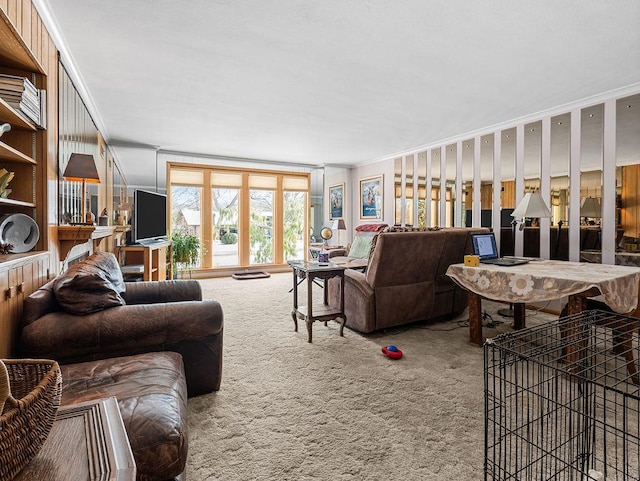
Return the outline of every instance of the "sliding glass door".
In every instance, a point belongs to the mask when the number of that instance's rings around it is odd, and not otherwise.
[[[289,260],[304,258],[308,241],[309,174],[230,168],[169,162],[169,175],[168,179],[173,230],[179,229],[197,235],[201,243],[201,257],[197,267],[205,269],[231,269],[240,267],[281,265]]]

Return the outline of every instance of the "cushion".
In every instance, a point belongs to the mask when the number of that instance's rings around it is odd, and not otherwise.
[[[106,277],[120,293],[124,293],[126,289],[121,269],[117,259],[113,253],[107,252],[97,252],[81,262],[86,266],[91,266],[103,272]]]
[[[379,232],[383,230],[383,229],[387,227],[387,224],[363,224],[358,226],[354,229],[358,232]]]
[[[58,304],[63,311],[76,315],[83,315],[102,310],[106,308],[125,305],[125,301],[121,295],[124,290],[124,282],[121,290],[119,281],[122,277],[115,274],[110,267],[112,261],[108,259],[107,253],[100,253],[99,257],[95,254],[85,261],[72,265],[69,269],[54,280],[53,289]]]
[[[112,396],[116,396],[135,461],[138,480],[159,481],[172,480],[183,471],[186,463],[188,450],[187,393],[182,357],[176,352],[155,352],[73,364],[61,366],[63,381],[62,406]]]
[[[348,256],[350,257],[362,259],[367,259],[370,253],[373,236],[356,236],[353,241],[350,248]]]

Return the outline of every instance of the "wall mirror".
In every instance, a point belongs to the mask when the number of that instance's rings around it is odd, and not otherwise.
[[[417,170],[416,174],[417,184],[417,226],[422,227],[426,227],[427,223],[427,185],[427,165],[426,152],[421,152],[418,154],[417,165]]]
[[[515,233],[511,227],[514,226],[511,214],[515,208],[516,197],[515,188],[516,135],[516,127],[501,131],[501,147],[500,176],[501,180],[500,193],[500,214],[501,238],[500,248],[502,256],[514,254],[514,237]]]
[[[402,217],[402,182],[403,174],[402,161],[402,157],[398,157],[393,160],[394,170],[394,225],[402,225],[403,220]]]
[[[640,100],[640,93],[632,96],[618,99],[616,103],[616,138],[617,142],[616,157],[617,174],[616,203],[616,221],[624,237],[619,240],[618,245],[622,252],[635,252],[636,249],[640,249]],[[629,264],[632,256],[621,255],[616,256],[616,263]]]
[[[405,188],[404,192],[405,196],[404,209],[404,219],[405,225],[414,226],[414,155],[412,154],[405,157]]]
[[[431,202],[431,226],[433,227],[442,225],[440,221],[441,217],[441,213],[443,210],[441,207],[441,194],[440,190],[441,178],[441,170],[440,148],[431,149],[431,179],[432,183]]]
[[[446,183],[445,200],[446,212],[444,226],[449,227],[454,227],[454,213],[460,208],[456,203],[461,201],[460,197],[456,191],[457,167],[457,144],[446,145],[446,156],[445,160],[446,168]]]
[[[494,142],[494,134],[490,134],[481,137],[480,142],[480,209],[481,209],[480,224],[483,227],[492,227],[493,184]]]
[[[583,251],[601,251],[603,237],[601,229],[602,211],[602,192],[603,146],[604,108],[602,103],[582,109],[581,114],[581,127],[580,140],[581,146],[579,187],[580,191],[579,218],[580,216],[579,257],[584,259]]]
[[[560,234],[559,230],[564,225],[567,229],[569,216],[569,181],[570,147],[571,115],[567,113],[562,115],[556,116],[551,118],[550,132],[550,174],[551,178],[550,187],[550,207],[552,214],[551,225],[558,226],[557,238]],[[558,250],[557,247],[551,249],[551,258],[557,258],[556,254]]]
[[[461,166],[462,170],[461,174],[462,178],[462,226],[471,227],[473,224],[473,189],[474,167],[474,150],[475,148],[474,139],[467,139],[462,142],[462,153]]]

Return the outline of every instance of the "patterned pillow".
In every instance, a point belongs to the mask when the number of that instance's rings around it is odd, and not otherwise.
[[[373,236],[356,236],[353,241],[350,248],[348,255],[350,257],[361,259],[368,259],[370,253]]]

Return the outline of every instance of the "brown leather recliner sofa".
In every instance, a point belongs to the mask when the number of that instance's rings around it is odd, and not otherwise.
[[[350,269],[345,270],[344,302],[347,328],[366,333],[423,320],[433,320],[450,318],[461,313],[467,306],[467,293],[445,275],[448,265],[464,262],[464,255],[472,253],[471,233],[488,232],[485,228],[445,228],[418,232],[383,232],[379,234],[365,273]],[[333,307],[338,307],[340,302],[340,280],[336,278],[329,281],[329,304]]]
[[[186,280],[124,283],[115,255],[107,253],[98,253],[75,265],[33,293],[25,299],[19,354],[23,357],[55,359],[61,364],[63,383],[62,405],[112,396],[116,396],[136,463],[138,480],[161,481],[183,479],[188,447],[187,420],[187,397],[218,390],[221,382],[222,360],[223,314],[220,304],[212,300],[203,301],[198,281]]]

